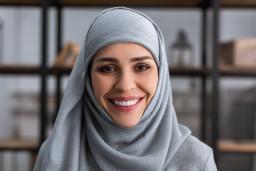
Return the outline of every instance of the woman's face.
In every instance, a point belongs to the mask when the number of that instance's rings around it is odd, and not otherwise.
[[[97,101],[100,105],[108,114],[114,122],[123,127],[129,128],[135,126],[140,120],[145,110],[155,93],[158,81],[158,71],[157,66],[151,53],[147,49],[140,45],[133,43],[116,43],[105,47],[98,51],[94,57],[91,68],[91,77],[94,93]]]

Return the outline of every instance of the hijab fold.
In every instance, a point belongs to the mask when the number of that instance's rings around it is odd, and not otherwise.
[[[166,56],[164,38],[158,26],[148,17],[142,13],[126,7],[114,7],[102,11],[95,19],[88,30],[84,44],[69,79],[55,125],[51,135],[43,144],[40,151],[33,171],[62,171],[66,170],[71,171],[93,171],[97,170],[116,171],[129,171],[133,170],[144,171],[156,171],[165,170],[179,148],[190,134],[190,130],[185,127],[178,124],[175,111],[173,105],[169,72]],[[91,84],[89,76],[89,67],[93,57],[97,51],[109,44],[127,42],[140,44],[149,50],[152,54],[158,67],[159,78],[156,92],[150,103],[147,107],[139,123],[135,126],[131,128],[123,128],[115,124],[108,115],[99,105],[96,101]]]

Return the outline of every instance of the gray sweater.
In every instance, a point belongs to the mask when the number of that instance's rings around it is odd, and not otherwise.
[[[213,155],[212,149],[210,147],[203,143],[193,136],[189,136],[185,142],[184,142],[179,150],[175,155],[170,163],[167,168],[166,171],[215,171],[217,170]]]

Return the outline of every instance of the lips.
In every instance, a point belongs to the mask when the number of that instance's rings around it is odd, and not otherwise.
[[[111,98],[109,99],[114,109],[122,111],[131,111],[135,109],[140,102],[144,97],[136,97],[132,96],[134,97],[119,97]]]
[[[121,101],[116,101],[116,100],[112,102],[116,105],[119,106],[131,106],[136,104],[139,100],[140,99],[135,99],[135,100]]]

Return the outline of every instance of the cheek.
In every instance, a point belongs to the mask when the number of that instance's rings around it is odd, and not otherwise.
[[[146,92],[148,93],[151,98],[154,95],[157,88],[158,80],[158,73],[156,72],[152,72],[152,73],[146,76],[144,76],[140,77],[139,81],[140,81],[141,88]]]
[[[91,75],[92,81],[92,85],[95,96],[98,102],[100,102],[102,97],[111,90],[112,86],[111,79],[109,79],[103,76],[97,74],[93,74]]]

